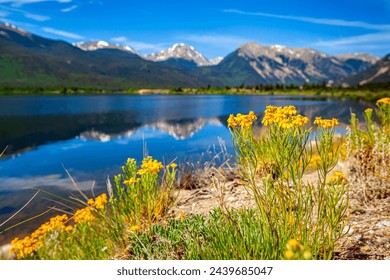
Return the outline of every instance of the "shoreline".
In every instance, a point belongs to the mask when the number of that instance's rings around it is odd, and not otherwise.
[[[315,98],[339,98],[344,99],[346,98],[365,101],[369,102],[373,102],[380,98],[387,96],[389,89],[384,88],[374,89],[331,88],[297,89],[281,89],[259,90],[248,88],[231,88],[227,89],[223,88],[201,89],[195,88],[163,89],[148,88],[125,90],[83,89],[71,89],[65,92],[61,89],[0,89],[0,97],[20,97],[27,96],[31,97],[42,96],[88,96],[111,95],[186,95],[265,95],[263,96],[272,95],[305,96]]]

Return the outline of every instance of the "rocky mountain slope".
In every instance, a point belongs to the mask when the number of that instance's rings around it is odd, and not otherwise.
[[[249,86],[261,84],[290,84],[301,85],[307,83],[319,83],[332,84],[358,74],[378,62],[379,58],[368,54],[349,54],[332,56],[307,48],[291,48],[278,45],[266,46],[253,42],[244,44],[224,58],[208,59],[192,47],[181,43],[160,52],[148,55],[142,55],[129,46],[122,46],[103,41],[77,43],[73,45],[62,41],[52,40],[37,36],[10,24],[0,24],[0,87],[83,87],[116,89],[137,88],[202,87],[209,86],[238,86],[243,84]],[[373,77],[353,82],[376,82],[388,70],[386,65],[370,70]]]
[[[373,65],[366,70],[359,73],[344,80],[343,85],[347,86],[359,84],[357,85],[364,85],[370,83],[390,83],[390,54],[379,60]]]

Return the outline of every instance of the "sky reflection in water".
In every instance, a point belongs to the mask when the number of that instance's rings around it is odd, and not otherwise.
[[[368,105],[350,101],[328,100],[298,97],[280,96],[233,96],[213,95],[169,96],[163,95],[141,96],[117,96],[36,97],[0,98],[0,149],[8,145],[7,154],[0,159],[0,221],[24,203],[27,196],[26,190],[35,187],[43,187],[56,191],[75,191],[73,186],[65,171],[65,167],[77,182],[79,187],[89,191],[95,180],[97,193],[104,190],[107,177],[111,178],[120,172],[120,168],[129,157],[141,160],[146,149],[149,155],[167,163],[173,160],[180,163],[186,160],[198,161],[206,151],[219,146],[219,139],[223,140],[228,151],[233,154],[231,138],[226,122],[230,113],[246,113],[252,110],[260,117],[267,105],[283,106],[288,105],[295,105],[300,113],[307,116],[313,120],[315,116],[336,117],[343,123],[340,127],[340,132],[344,132],[349,118],[351,109],[358,113],[363,111]]]

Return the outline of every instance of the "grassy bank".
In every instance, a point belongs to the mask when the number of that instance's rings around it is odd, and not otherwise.
[[[388,189],[390,182],[390,98],[384,98],[377,101],[376,110],[368,109],[364,112],[366,124],[365,129],[358,125],[358,121],[352,114],[350,134],[341,143],[335,140],[335,129],[338,119],[323,119],[319,116],[312,120],[302,115],[292,106],[279,107],[267,106],[262,123],[267,129],[267,133],[259,135],[253,131],[252,123],[257,117],[254,113],[231,115],[227,121],[231,133],[236,154],[235,176],[240,184],[247,192],[253,204],[249,207],[234,208],[228,207],[230,200],[218,175],[213,172],[209,174],[206,188],[213,189],[217,194],[218,204],[205,215],[173,211],[177,200],[177,176],[185,185],[192,178],[180,173],[185,171],[174,163],[164,165],[151,157],[146,157],[141,164],[130,158],[112,182],[107,182],[107,192],[91,198],[80,192],[80,196],[72,199],[61,199],[61,203],[69,205],[72,210],[54,217],[39,227],[29,236],[13,239],[10,252],[18,259],[251,259],[333,259],[340,239],[348,233],[348,220],[352,212],[349,203],[350,197],[357,194],[363,205],[375,199],[389,199]],[[340,151],[345,151],[344,161],[359,168],[343,173],[336,169],[340,161]],[[308,140],[314,126],[316,129],[314,142]],[[307,180],[307,175],[314,176],[314,180]],[[374,118],[380,120],[376,124]]]
[[[177,87],[168,89],[166,88],[146,88],[142,89],[138,88],[119,89],[99,88],[82,88],[74,87],[52,88],[0,88],[0,96],[14,96],[69,95],[127,94],[180,94],[184,95],[195,94],[217,94],[240,95],[299,95],[330,98],[349,98],[373,102],[383,97],[388,96],[390,89],[390,84],[379,84],[346,88],[338,87],[328,87],[315,85],[298,87],[277,85],[273,86],[237,87],[233,88],[229,87],[215,88],[210,87],[206,88],[187,88]]]

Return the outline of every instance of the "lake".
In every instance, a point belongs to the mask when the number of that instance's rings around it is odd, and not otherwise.
[[[228,152],[233,154],[231,138],[226,121],[230,113],[247,113],[252,109],[260,118],[267,105],[283,106],[292,105],[297,106],[298,112],[307,116],[313,120],[315,116],[339,118],[341,124],[338,129],[338,133],[345,133],[351,110],[359,114],[369,105],[350,100],[337,100],[298,96],[218,95],[104,95],[94,96],[19,97],[0,97],[0,150],[8,146],[5,154],[0,160],[0,224],[26,202],[35,192],[32,188],[41,188],[66,196],[75,189],[66,172],[67,169],[81,189],[89,194],[93,185],[96,194],[105,189],[105,180],[120,172],[120,168],[129,157],[141,160],[145,152],[161,161],[168,163],[174,160],[178,163],[188,161],[209,160],[207,151],[218,150],[222,141]],[[54,203],[42,196],[32,202],[14,222],[41,212],[44,208]],[[0,243],[10,239],[5,235],[0,235]],[[37,220],[29,226],[36,226]]]

